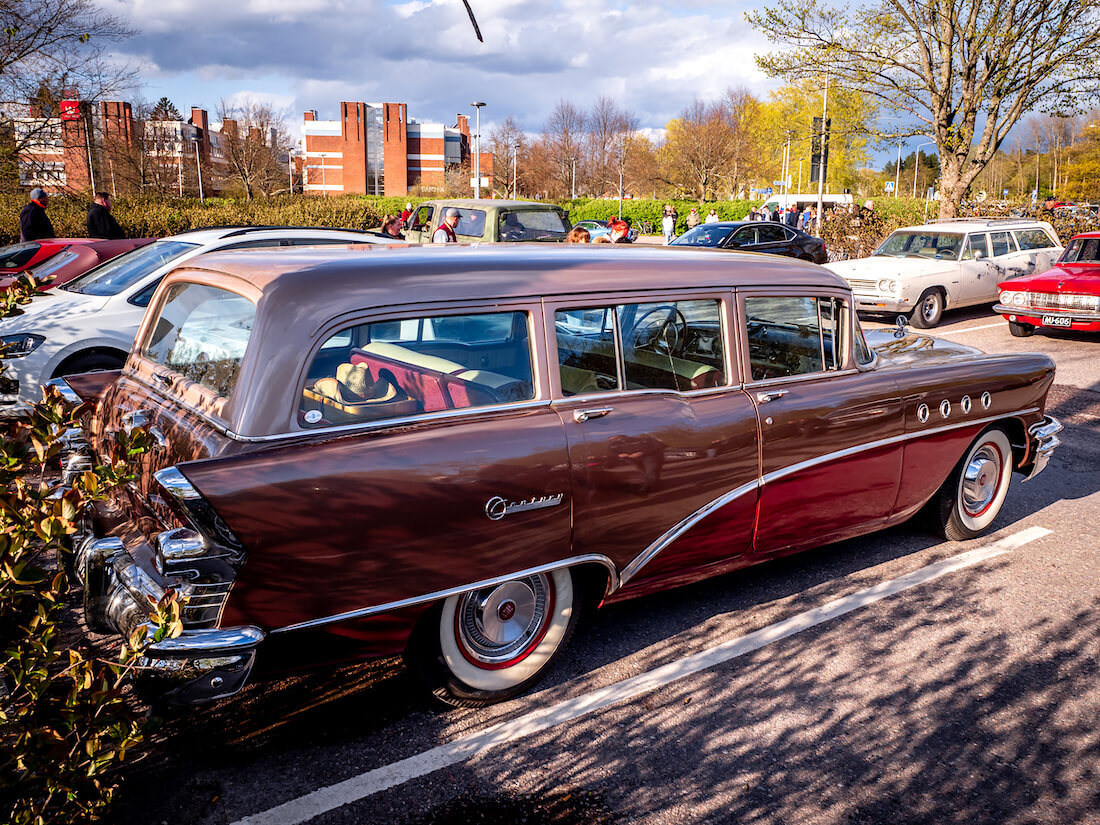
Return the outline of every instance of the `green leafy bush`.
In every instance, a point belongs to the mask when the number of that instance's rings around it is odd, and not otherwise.
[[[66,605],[73,591],[65,571],[71,551],[67,543],[88,503],[103,499],[133,478],[133,465],[147,450],[149,437],[144,428],[118,434],[110,460],[77,476],[72,485],[63,485],[52,468],[61,452],[66,431],[77,425],[83,410],[65,401],[53,387],[48,387],[43,401],[35,406],[28,421],[10,426],[0,442],[0,820],[18,825],[63,825],[97,820],[111,801],[116,781],[111,772],[142,737],[143,717],[126,697],[133,663],[146,643],[144,636],[123,641],[117,662],[106,662],[63,641],[62,629],[72,616]],[[155,607],[155,635],[179,635],[179,608],[172,593]],[[37,290],[26,277],[6,293],[0,306],[0,317],[16,314]]]

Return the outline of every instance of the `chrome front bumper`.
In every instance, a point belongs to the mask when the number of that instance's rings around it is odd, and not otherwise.
[[[1025,481],[1033,478],[1045,468],[1053,452],[1062,443],[1056,434],[1063,430],[1063,425],[1056,419],[1051,416],[1044,416],[1043,420],[1029,427],[1028,432],[1030,464],[1022,468],[1025,473]]]
[[[255,662],[257,648],[266,634],[253,625],[231,628],[185,629],[179,637],[149,643],[135,664],[140,668],[139,682],[144,689],[162,700],[177,704],[197,704],[231,696],[243,689]],[[129,639],[136,630],[144,628],[148,639],[152,639],[156,628],[150,620],[150,609],[164,594],[164,588],[126,551],[121,540],[115,537],[99,538],[88,536],[76,547],[75,572],[84,587],[84,612],[87,625],[93,631],[119,634]],[[186,589],[181,587],[181,599],[187,599]]]

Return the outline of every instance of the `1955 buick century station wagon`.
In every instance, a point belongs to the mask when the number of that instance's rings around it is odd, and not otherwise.
[[[144,660],[162,698],[188,704],[230,696],[259,673],[401,652],[439,698],[459,705],[500,700],[529,688],[566,643],[584,607],[645,594],[903,522],[924,509],[944,535],[962,541],[987,531],[1003,505],[1013,471],[1032,477],[1045,466],[1062,427],[1043,412],[1055,367],[1044,354],[992,355],[903,331],[863,335],[845,281],[821,268],[789,259],[689,249],[504,248],[324,249],[212,253],[181,265],[159,287],[122,371],[70,377],[67,385],[92,408],[70,466],[96,458],[120,429],[148,426],[155,445],[131,491],[92,514],[76,544],[88,625],[98,631],[127,633],[148,621],[148,602],[174,587],[183,600],[183,635],[151,645]]]

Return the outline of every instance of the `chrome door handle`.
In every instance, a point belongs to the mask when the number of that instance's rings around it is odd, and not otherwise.
[[[756,398],[759,403],[764,403],[781,397],[788,394],[789,390],[783,389],[776,390],[766,391],[756,393]]]
[[[582,423],[591,419],[602,417],[613,411],[614,407],[600,407],[598,408],[591,408],[574,410],[573,415],[575,422]]]

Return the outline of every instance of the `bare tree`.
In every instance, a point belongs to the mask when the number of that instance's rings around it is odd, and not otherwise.
[[[232,106],[223,101],[219,104],[218,115],[222,122],[221,139],[223,153],[228,167],[225,177],[227,186],[239,185],[250,200],[257,194],[269,195],[286,183],[288,171],[278,158],[287,154],[293,143],[283,121],[269,104],[253,100],[244,100]]]
[[[94,0],[4,0],[0,5],[0,135],[0,167],[15,170],[18,156],[58,143],[58,104],[65,99],[94,100],[103,98],[133,84],[133,72],[104,58],[110,44],[129,36],[130,32],[119,19],[102,11]]]
[[[1085,98],[1096,96],[1100,82],[1096,67],[1100,52],[1100,29],[1095,24],[1095,4],[1090,0],[941,0],[875,0],[863,6],[832,7],[824,0],[805,0],[748,14],[749,20],[784,49],[758,57],[758,63],[769,75],[791,79],[830,77],[831,81],[874,97],[895,110],[907,112],[933,136],[941,159],[941,218],[956,216],[967,190],[1023,115],[1037,108],[1065,112],[1075,110]]]
[[[673,185],[692,192],[694,197],[702,201],[713,195],[716,187],[729,167],[734,151],[734,143],[724,107],[719,103],[706,104],[697,98],[682,112],[681,116],[668,124],[666,141],[660,152],[662,167]]]
[[[594,105],[587,119],[588,134],[587,139],[588,158],[586,179],[593,193],[617,192],[621,180],[625,180],[626,170],[629,164],[628,152],[633,144],[632,139],[638,130],[638,119],[636,115],[621,108],[610,97],[600,96]]]
[[[579,160],[582,164],[581,171],[583,180],[583,145],[585,137],[585,115],[576,105],[561,99],[548,118],[544,126],[543,140],[552,163],[553,175],[563,193],[572,191],[572,182],[575,165]]]
[[[527,191],[523,184],[527,170],[525,164],[522,170],[519,163],[526,155],[528,140],[526,135],[509,114],[502,123],[490,132],[489,147],[494,157],[493,168],[494,174],[493,189],[509,197],[512,191],[513,157],[514,152],[516,161],[517,189],[521,191]]]

